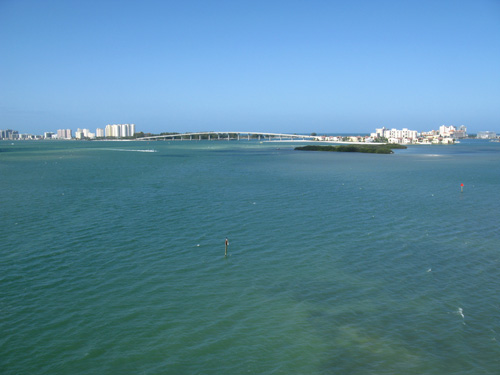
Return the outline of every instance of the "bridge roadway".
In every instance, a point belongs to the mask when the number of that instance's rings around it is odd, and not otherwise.
[[[211,131],[209,132],[197,132],[191,133],[173,134],[154,136],[139,138],[136,140],[201,140],[202,136],[209,140],[229,140],[234,139],[238,140],[243,139],[255,139],[259,140],[268,138],[268,140],[275,139],[281,140],[286,139],[295,140],[293,139],[304,140],[316,140],[320,137],[309,135],[288,134],[278,133],[250,132],[219,132]]]

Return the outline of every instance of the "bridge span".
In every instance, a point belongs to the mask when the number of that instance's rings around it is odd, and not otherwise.
[[[212,131],[208,132],[196,132],[172,134],[162,134],[164,135],[137,138],[137,140],[199,140],[261,140],[318,140],[319,136],[291,134],[277,133],[253,132],[223,132]]]

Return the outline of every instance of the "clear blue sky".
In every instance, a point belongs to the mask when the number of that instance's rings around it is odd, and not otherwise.
[[[36,134],[61,128],[96,128],[115,123],[135,123],[138,131],[266,131],[306,133],[371,132],[377,127],[407,127],[420,131],[436,129],[443,124],[466,125],[470,133],[485,130],[500,131],[500,0],[308,1],[238,1],[134,1],[0,0],[0,128]]]

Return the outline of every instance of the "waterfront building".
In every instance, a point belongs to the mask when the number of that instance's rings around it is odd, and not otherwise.
[[[497,136],[495,132],[491,131],[482,131],[477,133],[477,138],[480,139],[493,139],[497,138]]]
[[[5,130],[0,130],[0,139],[4,139],[11,140],[19,139],[19,132],[15,130],[9,129]]]
[[[134,135],[135,133],[135,124],[114,124],[112,125],[108,124],[105,128],[105,136],[108,137],[118,138],[125,137],[130,137]]]
[[[94,135],[96,134],[89,131],[91,130],[87,129],[82,129],[78,128],[75,134],[75,138],[78,139],[93,139],[97,136]]]
[[[103,138],[105,135],[104,129],[100,128],[96,128],[96,132],[95,134],[97,138]]]
[[[108,137],[119,138],[121,135],[121,128],[119,125],[115,124],[112,125],[108,124],[105,129],[105,136]]]
[[[467,127],[466,129],[465,125],[461,125],[458,130],[455,131],[455,138],[460,139],[467,138]]]
[[[406,128],[400,129],[396,129],[394,128],[389,130],[384,127],[378,129],[376,129],[376,132],[371,134],[371,138],[387,138],[390,143],[411,143],[416,140],[417,140],[418,136],[418,132],[415,130],[410,130]],[[390,141],[393,140],[394,142]],[[410,140],[410,142],[407,141]]]
[[[19,138],[17,139],[22,140],[32,140],[36,139],[36,136],[29,134],[19,134]]]
[[[375,133],[371,133],[371,137],[375,139],[385,137],[389,143],[404,144],[451,144],[455,143],[455,139],[466,137],[466,128],[463,124],[458,130],[453,126],[447,126],[443,125],[437,130],[433,130],[419,134],[417,131],[404,128],[400,130],[398,129],[386,129],[385,127],[377,129]]]
[[[42,138],[47,139],[54,139],[58,137],[54,135],[56,134],[52,132],[44,132],[44,137]]]
[[[431,130],[427,132],[423,132],[420,134],[424,137],[430,137],[439,136],[439,131],[435,130]]]
[[[72,137],[72,133],[71,129],[58,129],[57,132],[57,138],[60,139],[71,139]]]
[[[454,137],[454,132],[455,134],[456,128],[452,125],[448,126],[444,125],[443,125],[439,127],[439,135],[443,137]]]
[[[126,137],[130,136],[129,131],[130,133],[130,128],[128,124],[121,124],[120,127],[121,135],[122,137]]]
[[[108,125],[110,124],[106,125],[105,130],[105,137],[112,137],[112,125]]]
[[[456,139],[465,138],[467,137],[467,128],[463,125],[460,126],[459,129],[456,128],[452,125],[449,126],[443,125],[439,127],[439,135],[443,137],[448,137]]]
[[[384,131],[387,130],[385,127],[381,127],[383,128],[376,129],[375,133],[371,133],[371,137],[376,138],[380,138],[384,137]]]
[[[84,138],[89,139],[94,139],[95,137],[95,133],[90,132],[90,130],[88,129],[84,129],[82,130],[83,136]]]

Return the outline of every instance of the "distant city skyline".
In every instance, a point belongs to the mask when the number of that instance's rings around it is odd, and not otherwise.
[[[263,131],[297,133],[369,133],[376,128],[406,128],[427,131],[443,125],[466,126],[469,133],[500,130],[500,2],[495,0],[391,1],[330,1],[291,2],[279,1],[225,2],[123,1],[118,6],[115,2],[17,1],[0,1],[0,43],[3,52],[0,67],[0,129],[14,129],[22,133],[42,134],[48,131],[103,128],[108,124],[135,123],[143,132],[234,131]]]
[[[384,127],[375,129],[375,131],[369,134],[330,133],[318,134],[314,132],[310,134],[286,134],[282,133],[227,131],[220,132],[216,131],[187,133],[167,132],[160,135],[142,131],[136,133],[135,124],[109,124],[104,128],[96,128],[95,133],[86,128],[82,129],[78,128],[73,138],[71,129],[58,129],[57,133],[51,132],[44,132],[43,136],[39,135],[20,133],[16,130],[10,129],[4,130],[0,129],[0,140],[69,140],[122,139],[129,139],[134,138],[146,140],[170,140],[178,139],[201,140],[259,139],[268,137],[282,140],[282,138],[288,139],[305,138],[318,141],[340,143],[359,142],[363,143],[386,142],[393,144],[452,144],[459,143],[459,139],[470,138],[465,125],[458,127],[451,125],[441,125],[438,130],[434,129],[424,132],[405,128],[401,129],[388,129]],[[473,138],[482,139],[499,140],[495,131],[482,131],[472,135]]]

